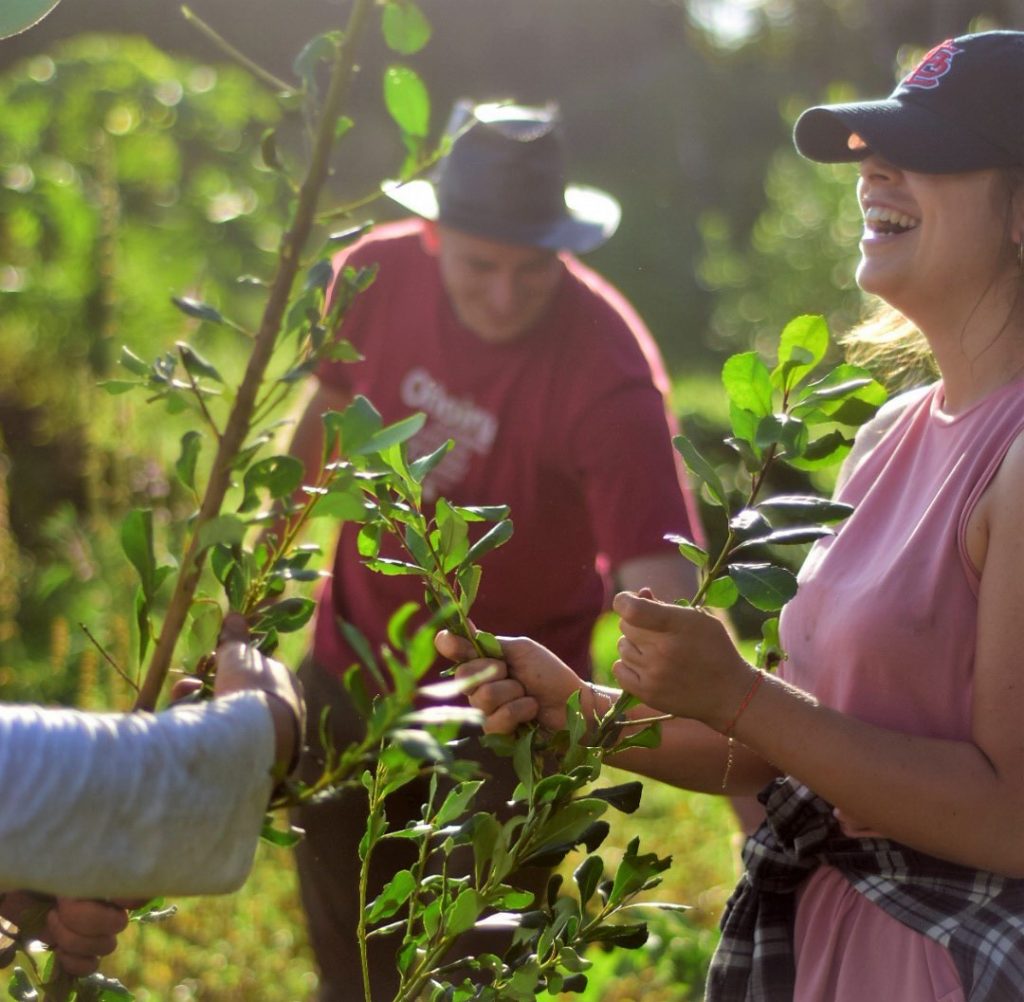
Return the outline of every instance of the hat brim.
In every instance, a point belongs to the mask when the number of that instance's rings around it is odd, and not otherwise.
[[[11,37],[28,29],[43,19],[57,4],[60,0],[3,0],[0,11],[0,39]]]
[[[449,222],[455,229],[498,242],[584,253],[594,250],[607,241],[617,230],[621,217],[621,206],[614,197],[598,189],[581,185],[568,185],[565,192],[565,214],[556,220],[540,224],[503,221],[499,232],[489,220],[474,218],[447,220],[441,218],[434,182],[426,179],[418,179],[407,182],[387,181],[381,185],[384,194],[405,208],[424,218],[444,223]]]
[[[922,173],[942,174],[1016,165],[1016,160],[1011,153],[986,141],[975,133],[908,99],[889,98],[884,100],[813,107],[799,117],[794,128],[794,143],[799,153],[807,159],[823,163],[857,162],[870,150],[901,169]],[[850,136],[858,135],[866,145],[851,149]]]

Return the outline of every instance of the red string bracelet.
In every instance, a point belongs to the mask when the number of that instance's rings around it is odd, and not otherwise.
[[[732,719],[722,733],[728,740],[726,765],[722,781],[722,791],[726,790],[734,759],[734,742],[733,731],[740,718],[749,705],[764,679],[766,672],[754,668],[755,676]]]

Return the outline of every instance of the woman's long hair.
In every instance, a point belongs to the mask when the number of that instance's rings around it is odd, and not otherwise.
[[[863,321],[842,337],[841,342],[849,362],[866,367],[894,393],[936,379],[938,372],[933,355],[923,334],[905,317],[889,304],[879,300]]]

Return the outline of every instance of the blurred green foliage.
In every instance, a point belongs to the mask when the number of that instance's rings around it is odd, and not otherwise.
[[[274,221],[280,186],[259,160],[261,134],[279,118],[277,101],[240,70],[170,58],[143,41],[84,37],[20,65],[0,79],[0,149],[0,297],[4,334],[0,342],[0,444],[6,457],[0,543],[18,557],[0,564],[0,594],[20,595],[7,603],[6,629],[0,627],[0,681],[9,695],[25,696],[24,673],[11,674],[10,666],[41,659],[53,669],[91,647],[75,624],[84,617],[116,648],[125,632],[116,582],[127,583],[113,526],[134,503],[164,508],[176,500],[157,460],[177,445],[173,417],[104,393],[96,385],[110,375],[121,343],[144,355],[153,354],[196,326],[171,305],[172,292],[206,296],[243,319],[253,313],[255,298],[235,277],[267,269],[280,235]],[[56,674],[41,686],[34,678],[27,687],[38,698],[75,699],[74,684]]]
[[[724,214],[710,211],[701,218],[704,251],[697,272],[702,282],[715,293],[709,324],[709,339],[715,346],[756,347],[766,352],[790,317],[809,312],[825,312],[831,330],[847,330],[859,320],[863,299],[853,280],[862,221],[856,197],[856,165],[824,166],[810,163],[788,148],[774,153],[764,181],[765,203],[747,236],[736,232]],[[831,102],[852,98],[847,88],[836,88],[827,97]]]

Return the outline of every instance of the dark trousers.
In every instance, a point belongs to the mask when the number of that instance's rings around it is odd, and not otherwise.
[[[365,832],[367,809],[365,790],[353,788],[334,800],[296,811],[293,821],[306,832],[296,851],[300,888],[311,944],[321,972],[320,1002],[365,1002],[357,937],[360,867],[358,845]],[[321,774],[323,759],[319,736],[320,720],[324,707],[330,707],[329,727],[336,748],[361,739],[366,728],[351,703],[340,680],[307,660],[300,670],[307,706],[307,749],[301,768],[301,778],[309,783]],[[466,753],[478,761],[487,779],[474,801],[472,809],[500,815],[508,813],[506,803],[516,783],[510,760],[492,755],[471,740]],[[373,1002],[391,1002],[399,984],[394,955],[401,944],[396,936],[371,937],[367,950]],[[372,857],[367,902],[372,901],[397,870],[410,867],[415,862],[415,848],[410,841],[397,839],[380,842]],[[427,797],[427,778],[404,786],[387,799],[386,812],[390,829],[403,828],[407,820],[418,819]],[[458,956],[471,956],[484,951],[501,953],[506,943],[471,933],[459,941]],[[530,869],[517,876],[516,885],[540,895],[547,881],[547,871]]]

